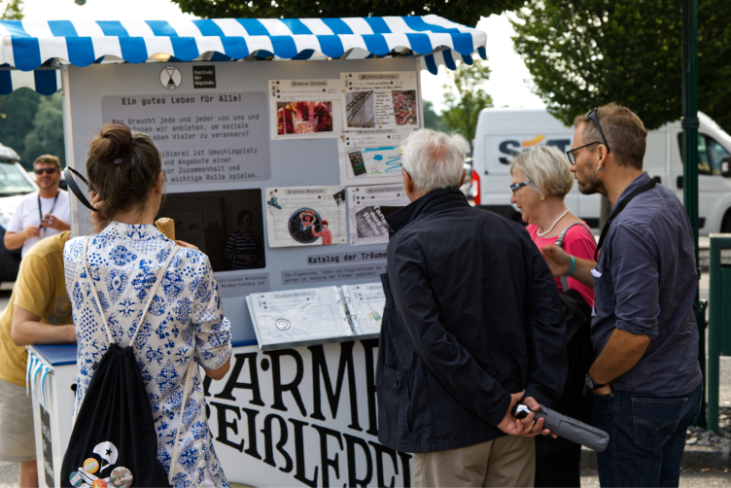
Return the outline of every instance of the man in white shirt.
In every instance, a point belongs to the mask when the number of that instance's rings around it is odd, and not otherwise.
[[[39,191],[26,195],[17,206],[4,236],[4,244],[7,250],[13,250],[22,247],[22,257],[36,243],[41,239],[69,230],[70,215],[68,193],[59,189],[61,174],[61,165],[58,157],[51,155],[41,155],[34,161],[34,170]]]

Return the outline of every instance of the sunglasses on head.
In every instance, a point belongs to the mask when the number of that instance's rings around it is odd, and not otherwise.
[[[591,121],[594,123],[598,130],[602,139],[602,142],[597,141],[591,142],[576,148],[566,151],[569,161],[571,165],[576,165],[576,152],[582,149],[595,144],[599,144],[603,143],[606,148],[608,154],[610,151],[610,149],[601,126],[599,122],[598,118],[596,114],[597,108],[593,108],[585,117],[585,121]]]
[[[52,175],[56,173],[57,172],[57,168],[53,167],[55,168],[44,168],[34,169],[34,173],[37,175],[41,175],[46,174]]]

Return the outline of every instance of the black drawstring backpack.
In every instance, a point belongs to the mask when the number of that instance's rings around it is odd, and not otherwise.
[[[123,348],[114,342],[89,271],[86,254],[90,238],[86,237],[83,256],[86,274],[110,344],[107,351],[97,365],[82,403],[76,415],[75,423],[61,467],[61,486],[68,487],[116,488],[139,487],[171,487],[177,461],[177,448],[180,432],[180,425],[177,431],[169,476],[157,458],[157,439],[150,402],[133,350],[134,342],[161,281],[178,247],[174,249],[161,269],[129,345]],[[187,372],[182,405],[189,395],[194,359],[192,359]]]

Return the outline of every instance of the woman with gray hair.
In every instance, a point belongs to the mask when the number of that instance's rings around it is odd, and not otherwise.
[[[511,189],[513,193],[510,201],[517,206],[528,225],[527,229],[533,242],[541,249],[550,245],[561,247],[571,256],[572,265],[567,278],[555,278],[558,291],[562,294],[568,331],[567,350],[569,358],[569,374],[561,397],[555,409],[566,415],[591,424],[591,407],[583,395],[584,377],[593,358],[589,327],[587,323],[594,300],[594,290],[572,278],[574,256],[585,259],[593,259],[596,246],[593,234],[584,221],[572,214],[564,203],[565,196],[572,189],[573,181],[570,164],[563,152],[553,147],[542,145],[516,156],[510,166],[512,180]],[[561,439],[536,438],[536,487],[580,487],[581,446]]]
[[[570,163],[562,152],[552,146],[540,145],[534,149],[520,154],[514,158],[510,165],[512,195],[510,202],[518,207],[524,221],[528,223],[527,229],[532,239],[540,249],[547,245],[560,245],[569,255],[587,259],[593,259],[596,246],[593,234],[585,222],[572,214],[563,201],[573,185],[573,176],[570,169]],[[594,296],[593,289],[572,278],[570,271],[568,279],[568,289],[576,289],[589,305],[593,305]],[[556,277],[556,283],[560,293],[566,291],[560,279]],[[563,239],[557,243],[558,238],[568,229]]]

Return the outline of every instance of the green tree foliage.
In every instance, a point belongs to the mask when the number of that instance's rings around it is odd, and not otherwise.
[[[446,129],[442,121],[442,116],[436,113],[433,107],[433,102],[424,100],[423,104],[424,122],[424,127],[427,128],[439,131],[445,131]]]
[[[42,97],[33,121],[33,130],[26,135],[23,156],[24,165],[32,163],[39,155],[50,153],[59,157],[63,166],[65,166],[64,135],[63,124],[62,97],[59,92],[47,97]]]
[[[4,20],[22,20],[24,16],[22,12],[23,8],[23,0],[9,0],[4,2],[0,2],[0,9],[4,10],[0,17]]]
[[[32,169],[32,163],[37,156],[46,153],[50,153],[58,156],[64,161],[64,138],[63,131],[62,98],[59,93],[47,97],[43,96],[28,88],[21,88],[8,95],[0,97],[0,141],[5,145],[14,149],[21,157],[21,163],[28,169]]]
[[[462,0],[360,0],[347,2],[324,0],[255,0],[245,1],[223,0],[173,0],[185,12],[208,18],[244,17],[249,18],[315,18],[388,16],[398,15],[402,16],[436,14],[465,25],[475,26],[482,16],[486,17],[492,14],[499,14],[506,10],[514,10],[523,4],[525,0],[492,0],[488,1]]]
[[[26,135],[33,130],[33,122],[41,97],[38,93],[28,88],[20,88],[8,95],[0,96],[0,142],[5,145],[14,149],[21,157],[24,153]]]
[[[460,63],[456,70],[446,72],[452,84],[444,84],[446,109],[442,114],[442,121],[448,130],[460,133],[469,141],[473,141],[480,111],[485,108],[493,107],[493,98],[478,86],[489,79],[490,69],[479,59],[475,59],[472,66],[465,63]]]
[[[517,19],[513,24],[517,35],[514,39],[516,51],[523,57],[536,85],[536,91],[548,105],[548,111],[568,125],[576,115],[612,101],[628,106],[639,115],[649,130],[681,118],[681,29],[682,21],[681,0],[531,0],[516,13]],[[731,3],[727,0],[707,0],[698,3],[699,33],[699,108],[727,129],[731,129],[731,38]]]

